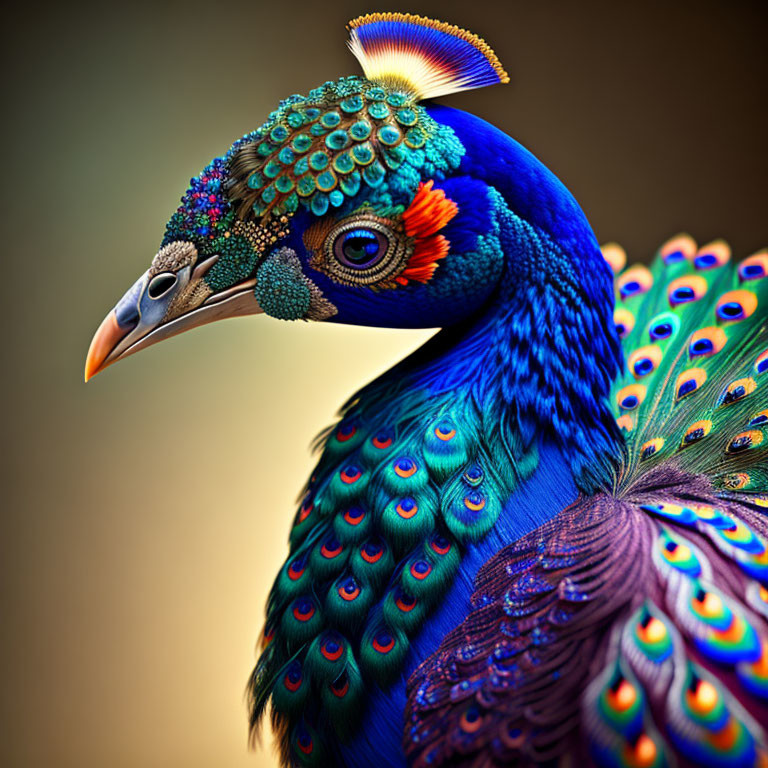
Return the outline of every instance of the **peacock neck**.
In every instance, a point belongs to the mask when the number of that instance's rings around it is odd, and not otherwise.
[[[575,484],[587,494],[609,486],[624,443],[609,404],[609,392],[622,364],[622,351],[612,322],[613,302],[611,275],[598,250],[579,264],[552,238],[512,213],[496,192],[495,213],[505,257],[504,272],[495,292],[484,308],[464,322],[445,329],[364,392],[358,402],[376,409],[386,400],[386,411],[410,415],[420,412],[433,418],[446,411],[471,424],[496,461],[515,469],[517,484],[529,476],[537,463],[537,450],[542,442],[551,443],[568,457]]]

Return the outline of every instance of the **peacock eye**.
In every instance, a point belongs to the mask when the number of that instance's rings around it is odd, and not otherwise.
[[[304,239],[310,252],[314,253],[309,265],[323,272],[336,282],[351,286],[391,287],[397,285],[395,281],[405,267],[412,252],[412,238],[406,237],[399,227],[398,222],[374,214],[368,211],[362,211],[336,223],[329,230],[323,221],[315,232],[311,227],[305,234]],[[320,250],[316,239],[321,232],[323,237]]]
[[[333,247],[336,258],[344,265],[354,269],[366,269],[377,263],[387,252],[389,243],[385,235],[381,232],[366,228],[359,227],[340,233],[336,238]]]
[[[177,278],[176,274],[169,272],[164,272],[153,277],[148,286],[147,292],[150,298],[155,300],[160,298],[164,295],[176,284]]]

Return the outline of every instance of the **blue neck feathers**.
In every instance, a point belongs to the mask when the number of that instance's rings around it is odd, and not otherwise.
[[[434,651],[445,634],[458,625],[469,609],[477,569],[499,549],[542,525],[577,497],[610,486],[623,443],[608,401],[611,385],[623,363],[620,342],[614,330],[612,277],[581,209],[560,182],[526,150],[504,134],[470,115],[441,107],[430,107],[431,116],[454,129],[467,150],[460,171],[485,182],[489,190],[493,234],[504,255],[503,273],[492,297],[476,315],[437,334],[430,342],[357,395],[348,407],[348,414],[373,421],[381,412],[404,423],[426,422],[446,414],[476,434],[481,454],[493,466],[502,508],[494,526],[483,537],[463,541],[461,569],[439,607],[413,639],[403,674],[388,690],[372,690],[364,724],[352,742],[338,748],[342,763],[351,768],[374,762],[394,768],[406,765],[400,745],[406,681],[416,665]]]
[[[526,149],[497,129],[465,112],[434,106],[429,109],[435,119],[452,127],[467,150],[458,172],[485,182],[490,196],[491,240],[503,251],[504,263],[501,277],[493,295],[476,315],[437,334],[430,342],[360,393],[359,403],[374,410],[386,403],[389,413],[403,410],[396,402],[406,400],[411,414],[416,400],[428,409],[438,402],[462,400],[473,403],[478,432],[511,461],[520,481],[536,467],[534,435],[542,435],[570,457],[571,470],[579,489],[589,493],[612,484],[614,467],[624,444],[608,402],[611,385],[623,365],[622,349],[613,324],[613,280],[584,214],[562,183]]]

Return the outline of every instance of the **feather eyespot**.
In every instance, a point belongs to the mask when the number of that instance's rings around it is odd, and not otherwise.
[[[396,641],[393,635],[386,631],[381,631],[374,636],[372,640],[372,645],[373,649],[382,654],[388,654],[395,646]]]
[[[694,265],[696,269],[702,271],[720,267],[728,263],[731,257],[731,250],[729,245],[723,240],[716,240],[701,248],[694,258]]]
[[[414,475],[418,469],[418,465],[411,458],[403,457],[396,460],[393,465],[395,473],[402,478],[408,478]]]
[[[680,325],[680,320],[673,312],[665,312],[655,317],[650,324],[648,332],[651,342],[663,341],[670,338],[676,334]]]
[[[756,387],[756,383],[754,379],[750,377],[746,377],[734,381],[730,383],[720,397],[718,404],[720,406],[726,406],[741,400],[753,392]]]
[[[351,465],[341,470],[339,474],[341,480],[346,484],[353,484],[359,480],[362,475],[362,471],[354,465]]]
[[[694,676],[691,680],[685,692],[686,702],[692,711],[700,716],[708,714],[716,709],[719,699],[719,695],[716,688],[710,682]]]
[[[311,497],[307,497],[301,506],[297,515],[296,522],[295,524],[297,525],[304,522],[308,518],[312,511],[314,507]]]
[[[344,513],[343,518],[345,522],[352,526],[357,526],[365,519],[365,511],[361,508],[356,506],[349,509]]]
[[[435,428],[434,433],[440,440],[447,442],[453,439],[457,433],[455,428],[454,428],[449,424],[440,424]]]
[[[380,560],[384,554],[384,547],[380,543],[373,541],[369,541],[364,544],[360,551],[361,556],[366,563],[373,564]]]
[[[342,639],[334,634],[333,634],[323,640],[320,645],[321,654],[329,661],[338,661],[342,656],[344,652],[344,643]]]
[[[399,516],[404,519],[412,519],[418,512],[418,506],[412,498],[407,497],[401,500],[396,506],[396,511]]]
[[[353,577],[348,577],[339,585],[337,592],[342,599],[348,602],[354,601],[361,594],[361,589]]]
[[[603,257],[611,268],[614,274],[618,274],[625,267],[627,259],[625,250],[618,243],[608,243],[601,246],[601,252]]]
[[[700,617],[704,619],[721,619],[730,613],[719,596],[713,592],[705,590],[704,588],[700,587],[691,598],[691,606],[694,612]]]
[[[463,476],[465,481],[471,486],[475,487],[481,484],[484,478],[484,474],[482,469],[479,466],[475,465],[466,470]]]
[[[432,571],[432,564],[425,560],[418,560],[411,564],[409,571],[412,577],[418,580],[423,580],[427,578]]]
[[[459,721],[459,727],[466,733],[475,733],[483,726],[483,720],[478,705],[472,703],[462,715]]]
[[[308,755],[312,753],[314,746],[312,737],[306,729],[302,728],[297,731],[296,743],[299,749],[303,754]]]
[[[668,287],[667,292],[669,303],[673,308],[682,304],[696,301],[702,298],[706,294],[708,287],[707,281],[699,275],[688,275],[676,279],[671,282]]]
[[[650,290],[653,285],[653,278],[649,269],[643,265],[635,265],[624,272],[617,280],[616,284],[620,297],[625,300],[634,296],[646,293]]]
[[[464,499],[464,504],[466,508],[472,512],[479,512],[486,506],[486,500],[482,493],[477,490],[472,490]]]
[[[629,356],[628,363],[629,368],[635,378],[638,379],[646,376],[654,372],[658,367],[662,359],[663,354],[661,349],[658,345],[655,344],[642,347],[636,350]]]
[[[755,362],[755,371],[759,374],[763,373],[768,372],[768,350],[764,350],[757,358]]]
[[[730,454],[740,453],[750,449],[761,445],[764,440],[764,433],[760,430],[750,430],[737,434],[729,443],[726,452]]]
[[[759,555],[763,554],[766,550],[765,545],[746,524],[738,520],[733,520],[733,524],[731,528],[719,529],[719,533],[722,537],[736,546],[752,554]],[[748,474],[746,477],[748,482],[749,477]]]
[[[668,636],[668,632],[664,623],[657,618],[648,614],[643,621],[639,622],[636,627],[636,632],[642,641],[649,644],[655,644],[663,642]]]
[[[648,459],[655,455],[660,451],[664,444],[664,438],[656,438],[645,443],[641,446],[640,453],[640,457],[643,461]]]
[[[332,536],[322,544],[320,551],[321,555],[326,559],[333,559],[339,556],[343,552],[343,547],[339,541],[333,536]]]
[[[685,261],[690,261],[696,252],[696,242],[688,235],[683,234],[672,238],[663,245],[660,250],[660,255],[665,264],[672,264]]]
[[[662,556],[670,565],[687,574],[694,577],[698,576],[701,570],[700,565],[689,546],[678,542],[670,538],[666,538],[663,542],[661,549]]]
[[[430,548],[437,554],[441,556],[448,554],[451,550],[451,542],[447,539],[436,533],[432,538],[429,543]]]
[[[293,662],[283,678],[283,683],[286,689],[291,692],[295,692],[300,688],[303,681],[301,666],[298,662]]]
[[[630,682],[623,677],[619,676],[605,692],[607,704],[615,711],[620,712],[624,712],[631,708],[635,703],[637,699],[637,690]]]
[[[765,278],[768,274],[768,252],[761,252],[749,257],[740,264],[738,270],[739,277],[741,282],[746,282]]]
[[[614,313],[614,322],[617,334],[622,339],[629,335],[634,328],[635,324],[635,317],[630,311],[624,308],[617,308]]]
[[[395,604],[400,611],[407,613],[413,610],[417,604],[417,600],[413,597],[400,589],[398,589],[395,599]]]
[[[387,433],[380,433],[371,437],[371,441],[374,447],[380,450],[383,450],[390,447],[393,442],[393,438]]]
[[[699,368],[691,368],[679,374],[676,381],[675,388],[676,398],[678,401],[692,394],[703,386],[707,378],[706,370]]]
[[[344,698],[348,693],[350,685],[348,675],[344,671],[341,676],[334,681],[330,683],[329,687],[334,696],[340,698]]]
[[[690,425],[685,432],[681,443],[682,447],[690,445],[704,438],[711,432],[713,425],[712,421],[708,420],[700,420]]]
[[[340,442],[345,442],[351,439],[356,434],[357,430],[356,426],[353,424],[342,424],[338,429],[336,433],[336,439]]]
[[[315,615],[315,605],[311,598],[307,597],[301,597],[293,603],[292,614],[297,621],[304,622],[308,621]]]
[[[749,426],[762,426],[768,424],[768,410],[763,410],[756,414],[751,418],[749,422]]]
[[[744,472],[734,473],[727,475],[723,478],[723,486],[729,490],[740,490],[748,486],[751,480],[750,475]]]
[[[708,357],[716,354],[722,350],[726,343],[727,337],[722,328],[716,327],[709,327],[700,329],[693,333],[690,339],[688,350],[690,358],[699,357]]]
[[[298,557],[291,562],[288,571],[288,575],[291,580],[296,581],[302,577],[306,568],[306,563],[304,557]]]
[[[659,749],[653,739],[647,733],[640,733],[633,743],[629,742],[626,748],[630,756],[629,765],[637,766],[637,768],[651,768],[657,764]]]
[[[716,314],[719,320],[723,322],[738,322],[748,318],[754,313],[757,308],[757,297],[753,292],[742,289],[727,292],[719,298],[716,309]]]
[[[644,385],[636,384],[623,387],[617,394],[617,402],[620,408],[626,411],[636,410],[642,403],[646,394],[646,389]]]

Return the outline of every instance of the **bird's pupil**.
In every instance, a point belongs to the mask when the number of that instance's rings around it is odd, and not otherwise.
[[[343,243],[343,253],[345,258],[351,265],[360,266],[367,264],[376,256],[379,250],[379,240],[371,231],[357,229],[350,231],[345,235]]]

